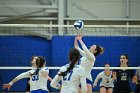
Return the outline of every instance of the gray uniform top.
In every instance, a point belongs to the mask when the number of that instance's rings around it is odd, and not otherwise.
[[[111,74],[108,76],[105,75],[105,71],[103,71],[99,73],[96,78],[93,85],[96,86],[97,86],[98,80],[101,79],[102,79],[100,83],[100,86],[109,87],[114,87],[114,83],[113,85],[114,80],[111,78],[112,74],[112,72],[111,70]]]

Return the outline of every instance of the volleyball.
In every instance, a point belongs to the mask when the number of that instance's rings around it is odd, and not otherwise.
[[[74,27],[78,30],[82,30],[84,26],[84,22],[81,20],[77,20],[76,22],[75,20]]]

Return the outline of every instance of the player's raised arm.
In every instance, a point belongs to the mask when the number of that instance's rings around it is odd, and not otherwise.
[[[78,35],[77,38],[79,41],[87,57],[91,59],[91,60],[95,60],[95,58],[93,54],[92,55],[92,51],[91,53],[88,48],[86,46],[82,40],[83,35]]]
[[[86,55],[84,51],[79,47],[78,42],[78,37],[79,37],[78,35],[75,39],[74,43],[74,47],[79,50],[79,51],[82,56]]]

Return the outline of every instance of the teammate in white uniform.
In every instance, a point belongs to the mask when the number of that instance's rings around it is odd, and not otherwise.
[[[106,64],[105,67],[105,71],[100,72],[97,76],[94,82],[93,87],[96,87],[99,79],[101,79],[100,86],[100,93],[112,93],[113,91],[114,83],[113,85],[115,78],[116,80],[116,74],[115,73],[111,73],[113,72],[111,71],[107,68],[111,66],[108,64]]]
[[[98,46],[96,45],[92,45],[89,50],[83,42],[82,39],[83,36],[82,35],[78,35],[75,39],[74,45],[76,49],[77,48],[80,52],[80,53],[82,56],[80,64],[85,70],[86,71],[87,85],[87,89],[88,89],[87,93],[92,93],[92,85],[93,83],[91,73],[92,68],[94,65],[96,58],[94,58],[100,54],[102,54],[104,50],[103,47]],[[82,48],[81,50],[78,44],[78,40],[79,41],[82,47]]]
[[[37,68],[35,69],[30,70],[26,72],[22,73],[12,80],[9,84],[5,84],[3,85],[3,89],[9,88],[7,89],[10,90],[11,86],[16,82],[21,79],[25,78],[29,78],[30,76],[30,93],[48,93],[47,85],[47,81],[46,76],[49,80],[50,77],[48,76],[49,72],[49,69],[45,67],[45,58],[40,56],[38,56],[36,60],[36,64]]]
[[[79,91],[79,84],[81,84],[81,87],[82,93],[86,93],[87,91],[86,81],[85,72],[84,68],[78,65],[76,65],[78,61],[79,57],[80,59],[80,54],[78,50],[74,48],[72,48],[69,53],[69,57],[68,55],[70,63],[71,64],[68,64],[64,66],[60,69],[58,73],[54,78],[51,83],[51,86],[57,89],[61,89],[60,93],[78,93]],[[62,85],[59,84],[60,81],[62,81]]]
[[[31,61],[32,66],[32,70],[36,70],[37,66],[36,65],[36,61],[38,57],[39,56],[32,56]],[[30,93],[30,77],[28,78],[27,79],[26,92],[26,93]],[[52,77],[51,79],[48,75],[47,79],[50,81],[52,81]]]

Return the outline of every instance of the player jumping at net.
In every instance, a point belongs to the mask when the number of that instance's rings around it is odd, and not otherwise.
[[[104,50],[103,47],[97,45],[93,45],[89,48],[91,49],[88,49],[82,40],[83,35],[82,37],[82,35],[78,35],[75,39],[74,44],[75,48],[79,50],[81,55],[82,55],[81,61],[80,64],[85,70],[86,72],[86,76],[87,88],[87,90],[88,88],[87,93],[92,93],[92,86],[93,82],[91,74],[91,71],[94,65],[96,58],[99,54],[102,54]],[[82,48],[81,50],[78,44],[78,40],[79,41],[82,47]]]
[[[47,85],[47,81],[46,77],[49,79],[50,78],[48,74],[49,73],[49,69],[45,67],[46,61],[44,57],[40,56],[38,56],[36,60],[36,67],[38,68],[30,70],[26,72],[22,73],[12,80],[9,84],[5,84],[3,85],[3,89],[9,88],[7,89],[10,90],[11,86],[16,82],[21,79],[25,78],[29,78],[30,76],[30,93],[48,93]]]
[[[100,72],[97,76],[94,82],[93,87],[96,87],[99,80],[100,79],[101,79],[100,88],[100,93],[112,93],[113,91],[114,83],[113,85],[114,81],[115,79],[116,81],[116,73],[109,70],[111,69],[109,69],[110,65],[108,64],[106,64],[105,67],[105,71]]]
[[[79,91],[79,83],[81,83],[81,87],[82,93],[86,93],[87,91],[86,81],[85,72],[84,68],[80,67],[82,66],[76,65],[78,62],[79,57],[80,59],[80,54],[78,50],[74,48],[72,48],[69,53],[68,57],[70,62],[71,63],[64,66],[60,69],[58,73],[54,78],[51,83],[51,86],[57,89],[61,89],[60,93],[78,93]],[[59,84],[59,81],[62,81],[62,85]]]

